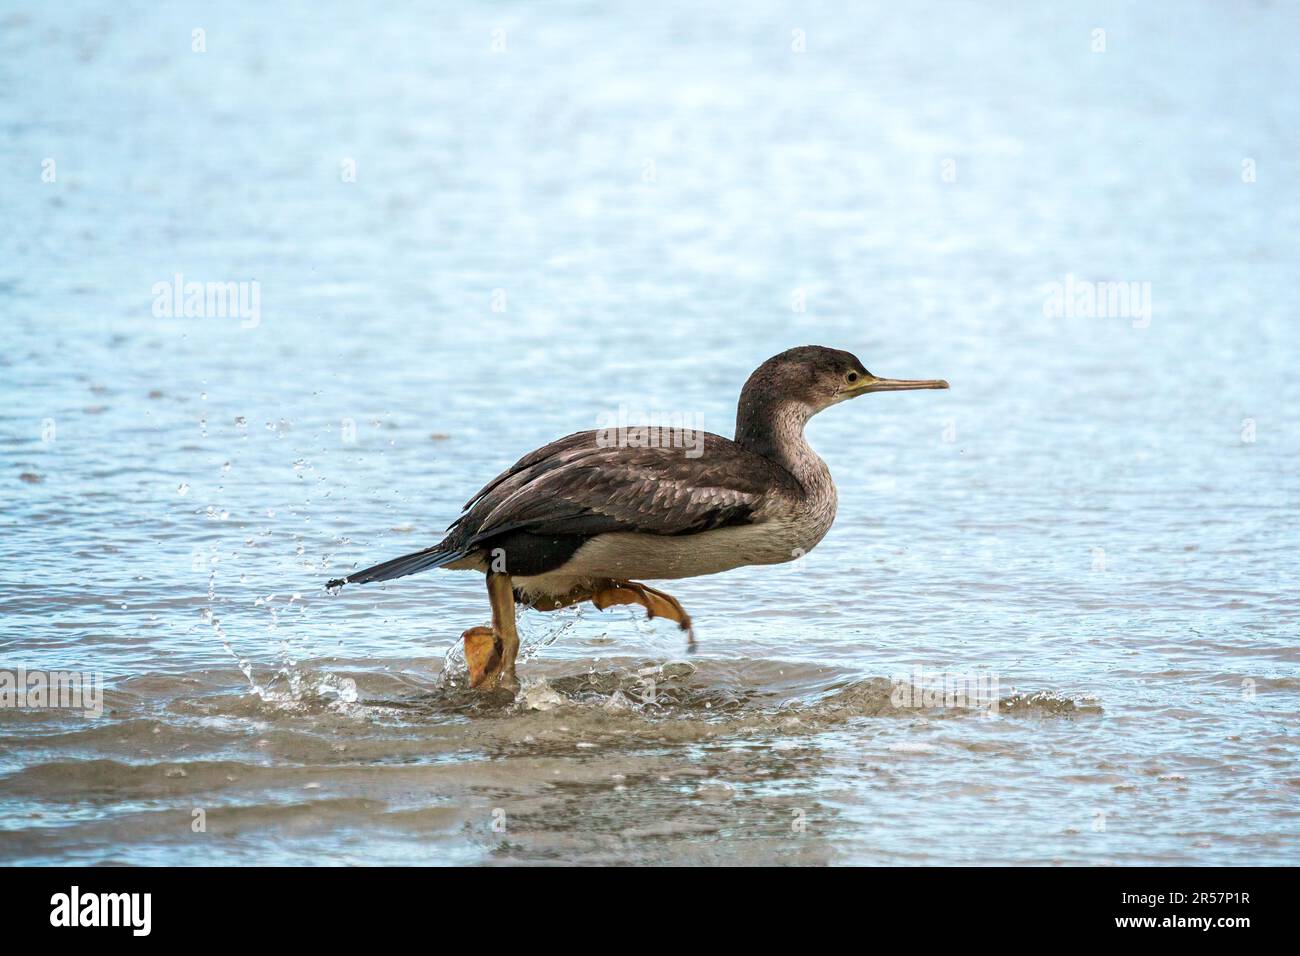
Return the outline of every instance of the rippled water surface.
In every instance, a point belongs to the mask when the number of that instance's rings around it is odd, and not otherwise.
[[[109,8],[8,4],[0,19],[0,669],[75,669],[104,675],[104,714],[0,707],[0,861],[116,863],[1290,863],[1300,847],[1297,310],[1299,21],[1292,4],[920,5],[485,4],[422,12],[413,6],[127,4]],[[690,415],[728,435],[739,385],[762,358],[805,342],[851,349],[878,375],[947,377],[952,391],[871,396],[827,411],[808,431],[839,483],[840,515],[829,537],[802,562],[674,583],[701,640],[689,656],[678,631],[620,608],[526,616],[525,689],[517,701],[464,690],[457,635],[488,617],[481,576],[441,572],[327,595],[326,578],[433,542],[477,487],[525,451],[618,412]],[[1049,283],[1149,282],[1150,316],[1045,316]],[[258,282],[257,315],[158,316],[154,288],[183,281]],[[899,698],[920,669],[992,687],[996,711]]]

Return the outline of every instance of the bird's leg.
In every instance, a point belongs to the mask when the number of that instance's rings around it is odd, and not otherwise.
[[[487,583],[492,610],[492,628],[494,635],[502,643],[500,678],[499,683],[501,687],[517,688],[516,662],[519,649],[519,639],[516,627],[514,592],[509,574],[488,572]]]
[[[544,612],[553,611],[589,600],[593,597],[594,591],[580,588],[562,596],[547,595],[536,599],[527,605],[532,609]]]
[[[694,650],[695,642],[691,618],[677,599],[666,593],[637,582],[604,579],[595,581],[591,586],[581,586],[563,595],[547,595],[532,602],[529,606],[538,611],[552,611],[589,600],[601,610],[616,605],[639,605],[647,609],[648,618],[663,617],[677,622],[682,630],[687,632],[689,649]]]
[[[492,626],[471,628],[462,634],[471,688],[497,685],[510,688],[519,686],[515,670],[519,644],[515,621],[515,601],[509,575],[490,572],[487,577],[488,592],[492,608]]]
[[[682,630],[687,632],[689,648],[694,649],[695,643],[691,619],[678,600],[666,593],[637,582],[610,580],[597,587],[591,597],[592,603],[602,610],[617,604],[636,604],[646,608],[648,618],[663,617],[677,622]]]

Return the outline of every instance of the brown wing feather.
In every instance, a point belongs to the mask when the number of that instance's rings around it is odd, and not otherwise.
[[[719,436],[706,433],[701,456],[687,457],[683,448],[599,447],[595,430],[567,436],[520,459],[476,494],[449,532],[448,541],[455,540],[463,548],[470,549],[497,535],[520,530],[549,535],[591,535],[615,530],[670,535],[691,533],[750,520],[764,495],[793,484],[793,478],[771,462]]]

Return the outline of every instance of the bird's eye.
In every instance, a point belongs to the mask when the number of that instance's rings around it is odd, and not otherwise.
[[[849,371],[846,375],[846,379],[847,383],[852,384],[856,383],[859,378],[859,374],[855,371]]]

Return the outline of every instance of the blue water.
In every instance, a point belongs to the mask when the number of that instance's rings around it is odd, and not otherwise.
[[[1297,316],[1299,18],[1293,4],[746,4],[484,4],[446,8],[8,3],[0,21],[0,667],[100,672],[107,685],[105,714],[0,707],[0,862],[1292,863],[1300,843],[1300,717]],[[433,542],[477,487],[531,448],[627,409],[688,416],[729,435],[740,384],[770,354],[807,342],[849,349],[881,376],[948,378],[951,391],[874,396],[829,410],[808,431],[839,484],[840,515],[828,538],[802,562],[674,583],[702,643],[689,657],[676,630],[617,609],[531,617],[522,701],[484,705],[448,686],[458,634],[488,617],[481,577],[442,572],[329,596],[326,578]],[[890,690],[915,669],[996,678],[1004,704],[993,718],[957,708],[894,708]],[[166,315],[155,302],[178,274],[184,282],[257,283],[257,314]],[[1052,314],[1052,283],[1132,283],[1142,314]],[[637,697],[649,673],[661,692],[654,706]]]

